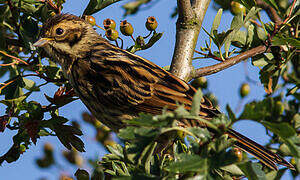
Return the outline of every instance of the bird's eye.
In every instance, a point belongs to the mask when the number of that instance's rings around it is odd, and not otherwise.
[[[57,28],[56,31],[57,36],[58,35],[62,35],[64,32],[65,31],[61,28]]]

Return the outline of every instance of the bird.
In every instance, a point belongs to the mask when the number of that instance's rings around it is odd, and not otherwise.
[[[156,115],[161,114],[163,109],[174,110],[178,107],[178,103],[183,105],[188,111],[191,107],[193,97],[197,90],[186,82],[148,60],[118,47],[112,44],[97,33],[93,26],[82,18],[71,14],[57,14],[46,21],[43,25],[40,32],[40,38],[32,45],[42,48],[50,58],[60,65],[64,73],[74,90],[81,100],[95,117],[104,124],[116,132],[120,129],[126,127],[126,121],[138,116],[140,112]],[[228,128],[225,133],[231,138],[235,139],[235,146],[251,154],[272,170],[279,170],[276,164],[280,164],[294,170],[294,166],[278,155],[259,144],[230,128]],[[208,121],[222,113],[215,108],[209,100],[204,96],[201,101],[199,116]],[[181,125],[188,127],[203,127],[203,123],[196,120],[182,120]]]

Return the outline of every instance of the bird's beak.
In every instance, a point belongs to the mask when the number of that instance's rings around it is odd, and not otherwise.
[[[42,47],[49,43],[49,41],[53,40],[53,38],[40,38],[38,41],[33,44],[33,46],[40,47]]]

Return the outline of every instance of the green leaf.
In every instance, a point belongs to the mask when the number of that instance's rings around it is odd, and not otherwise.
[[[291,127],[288,123],[282,122],[284,123],[273,123],[265,121],[260,122],[268,129],[270,130],[281,137],[281,138],[285,139],[290,137],[296,135],[296,132],[293,127]]]
[[[242,113],[238,119],[249,119],[258,121],[263,120],[266,118],[264,117],[269,117],[271,116],[272,106],[272,100],[269,98],[268,98],[258,102],[254,101],[245,105],[245,107]]]
[[[260,8],[256,8],[255,6],[250,9],[250,10],[247,14],[244,20],[244,24],[245,23],[256,15],[260,10]]]
[[[18,105],[24,101],[31,93],[32,92],[29,92],[19,97],[14,99],[2,100],[1,99],[0,103],[7,105],[5,106],[11,106],[12,104],[17,105]]]
[[[286,95],[287,96],[292,95],[296,93],[300,86],[296,86],[288,90],[288,91]]]
[[[248,47],[250,47],[254,37],[254,25],[250,24],[247,29],[247,34],[246,43]]]
[[[67,125],[62,125],[67,121],[69,121],[65,118],[60,116],[57,116],[53,115],[51,119],[49,121],[50,125],[49,128],[51,128],[53,130],[60,141],[67,149],[71,150],[72,148],[72,146],[77,150],[80,152],[85,152],[84,148],[84,144],[81,139],[77,137],[83,135],[82,131],[76,127]]]
[[[196,93],[194,95],[192,103],[191,109],[190,111],[191,115],[195,115],[195,116],[199,115],[200,109],[201,99],[202,101],[203,96],[202,92],[199,88]]]
[[[263,54],[257,55],[253,57],[252,58],[252,63],[254,66],[261,67],[265,66],[270,63],[272,62],[272,60],[274,57],[272,53],[265,53]]]
[[[28,90],[35,91],[39,91],[40,90],[39,87],[35,86],[35,82],[31,80],[24,78],[23,79],[23,80],[25,84],[24,88]]]
[[[299,40],[295,38],[290,37],[286,37],[278,35],[277,35],[273,37],[272,40],[272,45],[277,46],[284,45],[288,45],[293,46],[298,49],[300,48],[300,40]]]
[[[116,144],[113,146],[108,145],[106,146],[109,152],[118,156],[122,158],[124,158],[123,151],[123,149],[121,145],[117,144]]]
[[[218,10],[217,15],[216,15],[212,25],[211,32],[212,35],[213,33],[213,31],[217,30],[220,24],[221,19],[223,11],[223,9],[222,8]]]
[[[248,34],[244,31],[236,30],[236,31],[233,36],[231,42],[232,40],[232,43],[234,46],[242,48],[243,47],[246,45],[246,39],[247,35],[245,34]]]
[[[140,126],[151,127],[160,127],[165,125],[168,124],[167,117],[163,118],[157,118],[159,117],[154,118],[153,115],[149,114],[141,113],[140,112],[139,117],[131,119],[132,120],[127,120],[126,123],[132,125]],[[161,117],[163,116],[158,116]]]
[[[278,67],[274,64],[268,64],[260,71],[260,75],[259,77],[262,84],[264,84],[264,87],[269,91],[270,87],[272,89],[272,91],[267,93],[272,93],[276,89],[277,85],[280,75],[282,69],[276,68]],[[270,82],[271,84],[271,86],[270,86]],[[271,82],[269,81],[273,81]]]
[[[295,129],[296,129],[300,128],[300,114],[298,113],[299,114],[295,114],[292,121],[295,122]]]
[[[246,163],[238,164],[238,167],[242,170],[246,177],[248,177],[248,179],[255,180],[266,180],[266,177],[264,171],[263,172],[261,164],[257,163],[248,162],[244,162]]]
[[[84,9],[83,15],[91,15],[99,11],[112,4],[121,1],[119,0],[90,0],[88,5],[85,10]]]
[[[81,169],[77,169],[77,170],[74,175],[76,176],[77,180],[89,180],[90,178],[89,177],[89,173],[85,170]]]
[[[215,38],[214,42],[220,49],[221,45],[222,47],[224,43],[233,30],[228,30],[228,31],[220,33],[217,33],[217,31],[213,31],[214,36]]]
[[[136,1],[131,1],[122,6],[122,8],[126,11],[124,15],[125,16],[135,14],[143,4],[146,4],[152,1],[148,0],[134,0]],[[177,12],[176,13],[177,15]]]
[[[235,164],[232,164],[219,168],[230,173],[233,175],[240,176],[244,175],[244,174],[239,167]]]
[[[45,72],[45,73],[47,76],[48,77],[52,79],[60,79],[63,75],[62,76],[62,72],[61,68],[54,66],[44,66],[43,69]]]
[[[134,129],[136,128],[132,127],[125,127],[127,128],[120,129],[118,135],[119,138],[126,140],[134,140],[135,138]]]
[[[299,158],[300,156],[300,149],[298,143],[299,145],[300,141],[299,137],[295,136],[291,136],[293,137],[290,137],[286,139],[284,139],[285,144],[288,146],[290,151],[292,155]]]
[[[186,129],[188,130],[188,131],[194,135],[194,136],[199,138],[201,142],[201,143],[205,143],[206,142],[211,138],[211,134],[210,133],[206,128],[196,127],[190,127]]]
[[[208,164],[208,160],[202,158],[198,155],[183,154],[179,154],[177,157],[176,161],[171,163],[164,169],[167,170],[167,171],[175,173],[182,172],[180,173],[189,172],[196,172],[200,173],[204,175],[208,173],[209,166]]]
[[[152,142],[152,143],[146,146],[142,152],[138,160],[138,165],[142,165],[145,169],[145,172],[148,174],[150,174],[150,160],[151,160],[153,156],[152,156],[157,145],[157,142]]]
[[[0,94],[3,95],[5,95],[5,99],[14,99],[19,97],[23,95],[24,93],[22,89],[22,87],[26,86],[25,85],[24,82],[20,76],[17,77],[11,78],[15,80],[14,81],[2,89],[2,93],[0,90]],[[6,82],[6,83],[11,81],[13,80],[9,80],[7,81]]]
[[[240,12],[240,14],[236,16],[235,15],[231,23],[230,31],[224,41],[224,45],[225,55],[226,59],[228,57],[228,53],[231,45],[233,41],[237,41],[240,39],[237,34],[237,33],[241,32],[239,30],[243,25],[243,16]],[[242,46],[237,46],[239,47],[243,46],[241,45]],[[241,37],[244,38],[244,37],[245,36]],[[234,43],[236,44],[238,42]],[[244,42],[243,44],[245,44]]]
[[[138,126],[140,127],[138,128],[128,127],[121,129],[118,135],[121,139],[128,140],[139,140],[144,139],[145,143],[148,141],[149,141],[158,135],[159,132],[158,129],[143,127]]]
[[[236,121],[237,119],[234,113],[228,104],[227,103],[226,108],[227,112],[229,117],[232,122],[232,123]]]
[[[244,24],[243,20],[243,16],[242,14],[238,14],[236,17],[235,15],[231,23],[230,29],[235,30],[239,30]]]
[[[285,169],[281,169],[277,171],[272,171],[266,174],[266,178],[269,180],[277,180],[282,179],[283,174],[285,173],[287,169],[283,168]]]

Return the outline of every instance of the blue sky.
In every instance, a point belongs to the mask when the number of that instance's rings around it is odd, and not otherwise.
[[[134,36],[141,35],[146,35],[148,32],[144,26],[145,21],[148,16],[155,16],[158,21],[158,32],[164,32],[162,38],[150,49],[135,53],[141,56],[152,61],[160,66],[170,65],[174,48],[175,40],[175,28],[176,18],[171,19],[170,16],[174,9],[177,1],[161,0],[156,3],[151,9],[144,9],[134,16],[123,17],[124,11],[119,6],[129,1],[122,1],[111,6],[98,13],[94,14],[98,25],[102,25],[103,20],[107,18],[113,18],[117,23],[126,18],[135,28]],[[5,162],[0,168],[0,180],[5,179],[37,179],[44,177],[50,180],[57,179],[58,172],[64,173],[72,175],[76,171],[76,167],[69,164],[62,158],[61,153],[65,149],[55,137],[43,137],[38,140],[37,145],[32,145],[21,157],[18,161],[10,164]],[[258,81],[258,68],[251,66],[250,62],[245,63],[241,63],[228,69],[207,77],[209,85],[208,87],[215,95],[218,98],[221,110],[225,113],[225,107],[227,103],[235,110],[240,103],[239,88],[241,83],[246,82],[245,71],[246,68],[251,78]],[[266,143],[265,129],[262,126],[250,121],[245,120],[235,124],[234,128],[241,133],[262,144]],[[39,169],[35,163],[35,159],[42,156],[42,147],[45,142],[50,142],[55,148],[55,156],[61,166],[59,169],[55,167],[44,170]],[[84,158],[91,157],[96,157],[100,158],[106,153],[102,147],[96,144],[94,139],[95,130],[88,126],[84,126],[83,131],[84,135],[81,139],[85,142],[86,152],[81,154]],[[88,109],[78,100],[60,109],[60,114],[72,120],[80,121],[82,112]],[[69,0],[64,6],[63,12],[77,15],[81,15],[87,5],[87,1],[74,1]],[[12,144],[12,137],[17,133],[6,129],[5,132],[0,134],[0,154],[6,153]],[[256,85],[250,84],[251,88],[251,94],[240,104],[262,99],[264,95],[264,90],[262,85]],[[52,96],[58,87],[53,84],[42,89],[42,92],[33,94],[30,99],[40,101],[44,106],[48,103],[45,99],[43,93]],[[204,19],[203,26],[206,30],[210,30],[213,19],[217,12],[212,7],[212,2]],[[219,31],[227,30],[233,17],[229,11],[223,13],[222,19]],[[194,61],[195,68],[212,64],[216,61],[209,59],[203,59]],[[205,40],[209,39],[202,29],[201,31],[197,48],[205,45]],[[125,41],[125,45],[131,46],[132,42],[129,38],[124,37]],[[4,114],[4,106],[0,104],[0,115]],[[37,82],[41,82],[39,79],[30,78]],[[99,34],[105,34],[100,29]],[[0,77],[0,82],[6,80]],[[85,164],[83,168],[89,169]]]

